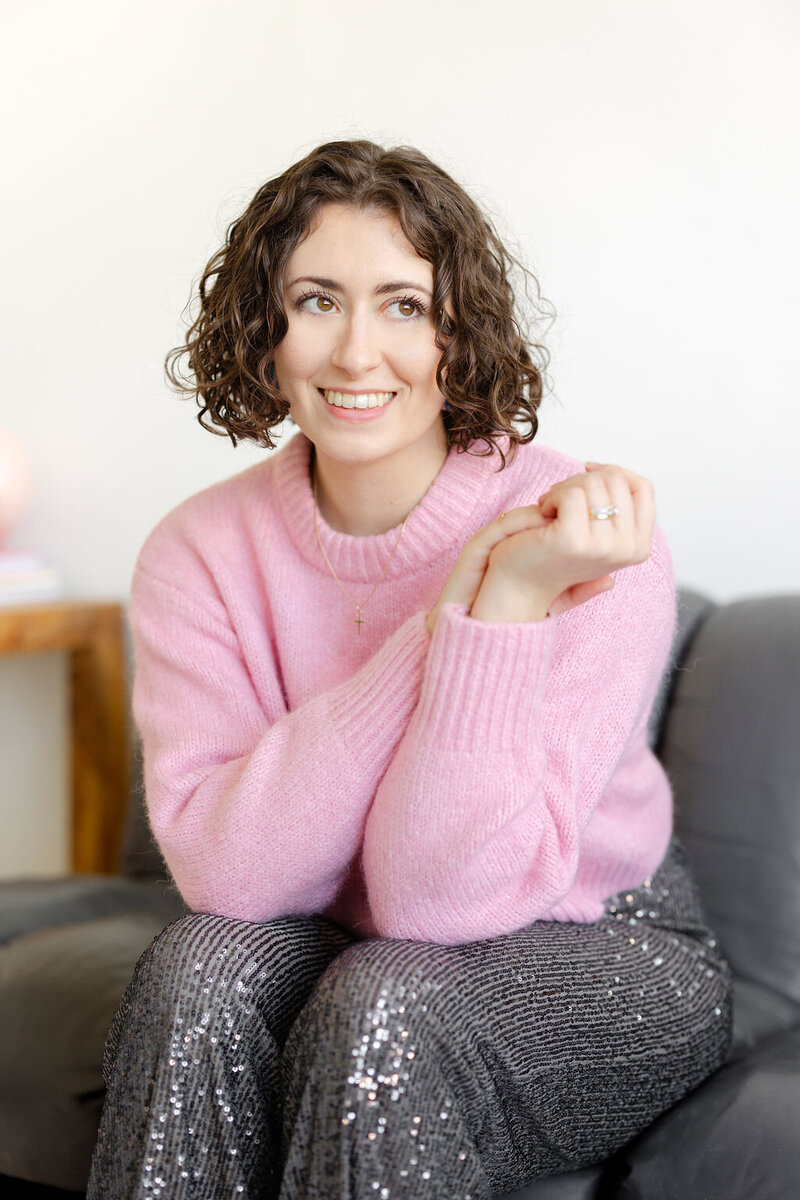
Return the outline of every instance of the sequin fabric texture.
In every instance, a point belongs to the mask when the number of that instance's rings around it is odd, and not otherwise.
[[[143,955],[113,1021],[104,1062],[107,1093],[86,1200],[183,1200],[332,1198],[489,1200],[539,1177],[596,1163],[611,1154],[720,1066],[729,1054],[732,1026],[731,976],[705,918],[681,845],[674,837],[662,866],[640,888],[609,898],[603,918],[592,924],[537,922],[510,935],[454,946],[381,938],[359,940],[323,917],[289,917],[259,925],[195,913],[168,926]]]

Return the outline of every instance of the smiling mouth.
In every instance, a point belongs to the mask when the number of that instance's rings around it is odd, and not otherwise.
[[[397,392],[374,392],[357,394],[317,388],[328,404],[334,407],[364,409],[380,408],[386,405],[396,396]]]

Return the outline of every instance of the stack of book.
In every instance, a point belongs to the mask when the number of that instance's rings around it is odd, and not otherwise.
[[[63,597],[63,584],[57,571],[46,564],[41,554],[34,550],[0,550],[0,606],[13,606],[31,603],[53,601]]]

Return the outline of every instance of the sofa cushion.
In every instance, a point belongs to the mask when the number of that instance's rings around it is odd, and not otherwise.
[[[605,1174],[603,1196],[608,1200],[784,1200],[796,1194],[800,1177],[800,1141],[797,1128],[797,1115],[800,1110],[800,1028],[769,1037],[746,1055],[730,1062],[619,1152]]]
[[[752,980],[734,977],[734,1022],[731,1058],[737,1057],[774,1033],[800,1027],[800,1005],[778,992]]]
[[[563,1174],[549,1176],[536,1180],[527,1186],[506,1194],[497,1200],[594,1200],[599,1194],[598,1190],[603,1174],[603,1164]]]
[[[139,889],[139,908],[114,912],[92,920],[82,916],[65,925],[57,903],[51,910],[49,925],[41,895],[30,894],[40,927],[34,930],[18,910],[17,926],[29,928],[0,947],[0,1173],[45,1184],[82,1191],[85,1187],[104,1096],[101,1066],[104,1043],[116,1007],[142,953],[164,926],[187,910],[175,895],[152,886]],[[50,898],[55,902],[58,889],[50,889]],[[7,893],[0,898],[0,910],[4,909]]]
[[[677,673],[687,650],[702,623],[717,605],[703,594],[686,588],[680,588],[677,597],[677,621],[670,654],[650,715],[648,725],[648,739],[650,747],[659,752],[664,719],[674,691]]]
[[[187,909],[174,886],[137,881],[110,876],[86,874],[53,878],[27,878],[0,881],[0,946],[30,932],[45,928],[51,929],[120,914],[144,911],[179,915]],[[165,915],[165,922],[173,918]]]
[[[800,1004],[800,659],[800,595],[738,601],[713,610],[701,624],[676,677],[660,746],[661,758],[673,785],[676,810],[676,830],[685,848],[701,890],[710,923],[734,972]]]

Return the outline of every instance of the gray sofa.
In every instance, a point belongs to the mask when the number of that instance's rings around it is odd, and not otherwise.
[[[728,1063],[610,1160],[594,1168],[539,1180],[513,1195],[516,1200],[781,1200],[800,1194],[800,596],[764,597],[719,605],[686,590],[681,593],[679,633],[651,723],[651,738],[672,780],[676,798],[676,827],[695,871],[710,919],[736,977],[734,1047]],[[139,790],[135,787],[119,875],[0,882],[0,1195],[58,1196],[66,1193],[24,1186],[23,1180],[80,1194],[84,1188],[103,1099],[100,1063],[106,1028],[139,956],[162,927],[185,910],[147,833]]]

